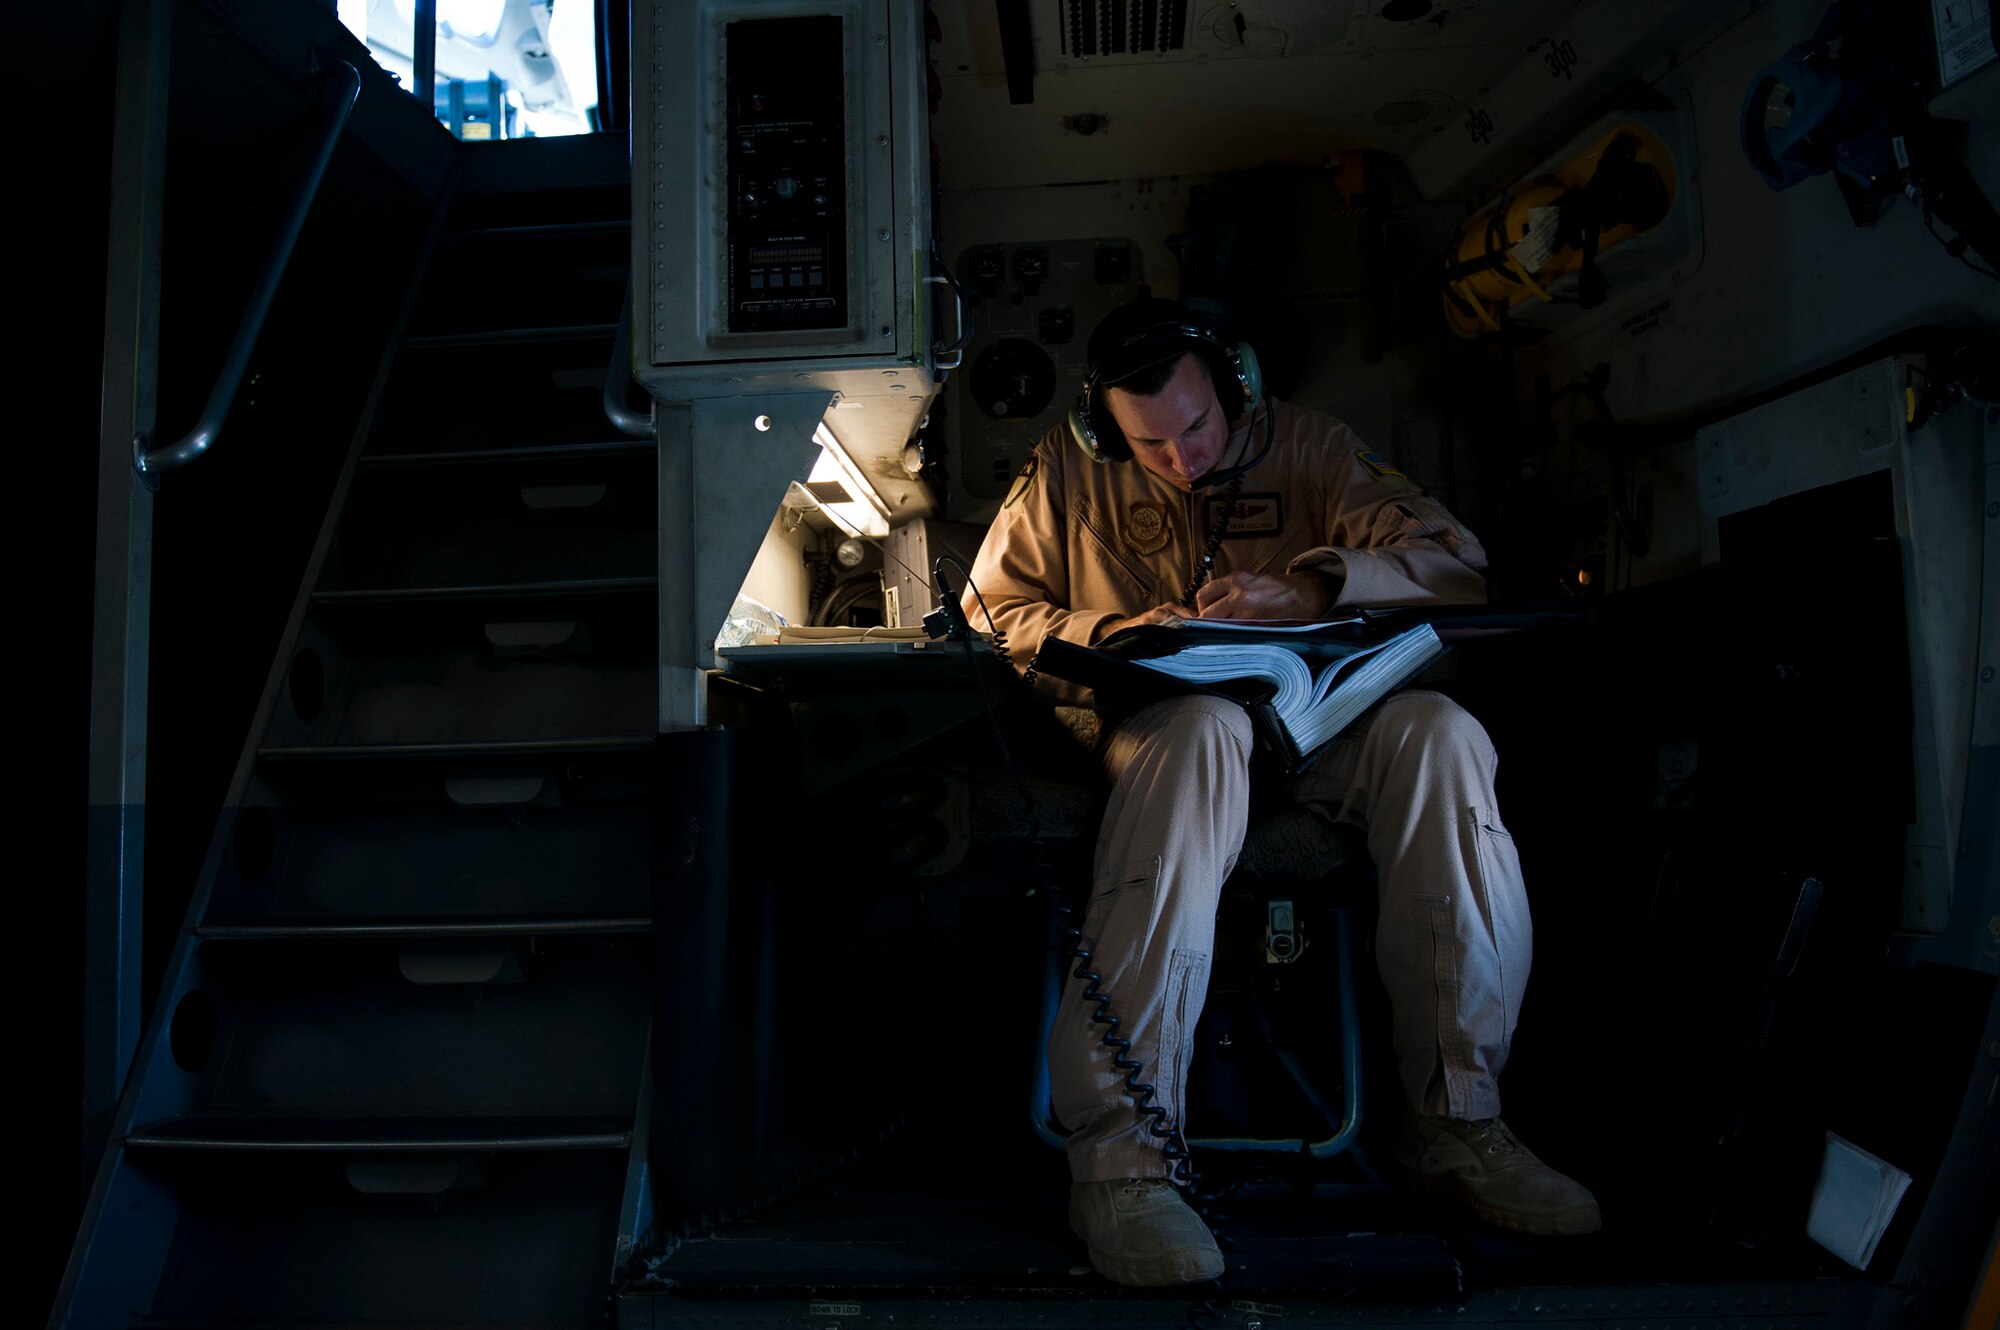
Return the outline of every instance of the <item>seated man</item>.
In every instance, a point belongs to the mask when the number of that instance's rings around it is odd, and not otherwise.
[[[963,601],[970,622],[984,628],[976,591],[1023,665],[1047,634],[1082,644],[1172,616],[1312,619],[1346,607],[1484,601],[1483,548],[1454,518],[1334,418],[1262,396],[1254,358],[1173,301],[1144,299],[1112,311],[1091,336],[1083,395],[1068,425],[1040,441],[983,542]],[[1535,1234],[1575,1234],[1596,1230],[1600,1212],[1588,1190],[1536,1159],[1501,1123],[1498,1086],[1528,974],[1531,924],[1518,859],[1494,796],[1495,754],[1481,725],[1439,694],[1405,690],[1383,701],[1286,787],[1290,797],[1364,829],[1380,880],[1377,957],[1391,1001],[1394,1051],[1408,1105],[1394,1157],[1415,1179],[1491,1223]],[[1102,751],[1111,786],[1081,935],[1168,1127],[1181,1128],[1188,1063],[1205,996],[1218,899],[1246,833],[1253,729],[1240,705],[1189,695],[1123,717]],[[1172,1186],[1153,1115],[1140,1112],[1072,976],[1048,1048],[1054,1110],[1072,1133],[1070,1221],[1100,1273],[1123,1284],[1160,1285],[1219,1277],[1225,1264],[1210,1232]]]

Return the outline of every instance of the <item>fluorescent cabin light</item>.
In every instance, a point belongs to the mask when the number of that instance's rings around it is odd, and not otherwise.
[[[814,432],[814,440],[821,445],[821,451],[804,486],[822,512],[847,535],[885,537],[889,530],[887,507],[876,490],[823,421]]]

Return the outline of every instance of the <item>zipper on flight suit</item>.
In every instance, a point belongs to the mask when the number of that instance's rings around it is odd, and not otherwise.
[[[1094,505],[1084,504],[1078,509],[1078,524],[1094,541],[1107,559],[1129,577],[1142,596],[1153,595],[1153,580],[1136,568],[1120,553],[1115,542],[1100,527]]]

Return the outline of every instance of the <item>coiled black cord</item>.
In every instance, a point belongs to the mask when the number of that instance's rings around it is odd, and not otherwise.
[[[1170,1182],[1185,1194],[1192,1183],[1191,1153],[1179,1128],[1167,1121],[1168,1109],[1154,1101],[1158,1087],[1142,1081],[1145,1063],[1130,1056],[1133,1043],[1118,1034],[1122,1019],[1111,1013],[1111,994],[1102,988],[1103,978],[1092,966],[1093,949],[1083,944],[1081,926],[1066,921],[1076,919],[1076,912],[1061,899],[1060,893],[1051,893],[1053,912],[1059,917],[1064,949],[1077,963],[1070,976],[1084,982],[1080,1000],[1095,1005],[1089,1019],[1104,1029],[1099,1042],[1114,1051],[1113,1068],[1124,1074],[1123,1090],[1134,1100],[1135,1113],[1144,1119],[1147,1132],[1160,1142],[1161,1157],[1170,1164]]]
[[[1221,506],[1221,514],[1208,536],[1204,550],[1195,565],[1178,603],[1192,610],[1195,606],[1196,593],[1209,581],[1221,542],[1226,536],[1231,523],[1236,501],[1243,486],[1243,474],[1238,474],[1229,481]],[[1274,419],[1274,413],[1269,413],[1269,418]]]
[[[1014,668],[1014,662],[1008,649],[1006,634],[993,625],[990,629],[991,645],[995,655],[1004,664]],[[1037,670],[1038,654],[1021,673],[1023,683],[1032,688],[1038,676]],[[985,609],[982,600],[980,604],[983,613]],[[991,626],[991,617],[988,613],[988,621]]]
[[[933,566],[933,580],[940,592],[941,599],[949,599],[952,594],[941,573],[947,564],[955,569],[971,591],[988,626],[988,633],[993,654],[1004,664],[1013,669],[1015,665],[1007,644],[1007,635],[999,628],[969,572],[959,560],[948,555],[938,557]],[[1023,682],[1031,688],[1037,679],[1035,664],[1032,660],[1022,674]],[[958,608],[953,601],[953,613]]]
[[[1076,963],[1069,975],[1083,983],[1080,999],[1094,1007],[1088,1019],[1104,1028],[1099,1041],[1114,1052],[1112,1067],[1125,1075],[1121,1087],[1133,1101],[1136,1115],[1143,1119],[1146,1131],[1156,1140],[1163,1159],[1169,1165],[1169,1181],[1201,1219],[1224,1252],[1232,1248],[1214,1206],[1220,1194],[1202,1191],[1192,1152],[1180,1125],[1169,1122],[1167,1108],[1155,1102],[1158,1087],[1142,1079],[1146,1064],[1131,1056],[1132,1042],[1118,1033],[1122,1019],[1111,1012],[1112,996],[1103,986],[1103,976],[1092,967],[1094,949],[1084,944],[1076,911],[1065,902],[1060,891],[1050,889],[1051,909],[1062,941],[1060,946]],[[1213,1298],[1201,1297],[1189,1308],[1189,1324],[1197,1330],[1204,1330],[1221,1312]]]
[[[1169,1181],[1201,1218],[1222,1249],[1229,1247],[1212,1206],[1217,1197],[1200,1191],[1191,1151],[1181,1126],[1170,1122],[1167,1107],[1156,1102],[1157,1086],[1143,1080],[1145,1063],[1131,1056],[1132,1042],[1118,1033],[1122,1019],[1112,1012],[1112,995],[1105,989],[1102,975],[1092,967],[1094,949],[1084,944],[1079,917],[1050,879],[1048,892],[1055,929],[1063,939],[1061,946],[1076,963],[1069,976],[1083,982],[1080,998],[1093,1007],[1089,1019],[1102,1028],[1100,1042],[1113,1051],[1113,1069],[1123,1074],[1122,1087],[1169,1167]],[[956,627],[965,626],[942,570],[948,564],[958,570],[987,621],[994,654],[1006,665],[1013,665],[1005,640],[968,571],[956,559],[944,555],[935,562],[932,575],[942,601],[951,603],[944,617]],[[982,681],[978,684],[1006,769],[1027,799],[1026,789],[1014,768]],[[1200,1330],[1221,1313],[1212,1299],[1199,1298],[1190,1309],[1189,1324]],[[1220,537],[1211,540],[1208,555],[1197,568],[1197,577],[1204,580]],[[1022,678],[1032,686],[1035,675],[1032,663]],[[1242,479],[1237,476],[1228,495],[1233,499]],[[966,638],[968,662],[979,675]],[[1227,509],[1219,530],[1227,530]],[[1188,600],[1199,583],[1192,583]]]

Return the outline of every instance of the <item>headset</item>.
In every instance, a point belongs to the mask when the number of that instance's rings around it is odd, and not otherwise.
[[[1173,301],[1155,299],[1126,306],[1108,316],[1091,341],[1115,338],[1102,348],[1094,347],[1082,390],[1067,420],[1073,439],[1088,457],[1100,463],[1130,461],[1133,451],[1103,399],[1103,392],[1150,367],[1177,360],[1191,351],[1201,353],[1209,367],[1221,409],[1232,424],[1259,406],[1263,399],[1263,377],[1256,353],[1248,343],[1225,341],[1214,328]],[[1116,333],[1116,322],[1142,321],[1136,329],[1121,336]]]
[[[1817,175],[1831,172],[1856,226],[1870,226],[1895,195],[1905,195],[1922,210],[1924,225],[1950,254],[1990,279],[2000,277],[2000,216],[1962,160],[1962,153],[1940,129],[1923,102],[1933,67],[1922,29],[1885,0],[1835,0],[1809,38],[1760,71],[1748,89],[1739,118],[1742,147],[1751,164],[1775,191]],[[1935,217],[1958,232],[1949,241],[1932,225]],[[1986,259],[1984,267],[1967,256],[1968,249]]]
[[[1748,89],[1738,118],[1742,146],[1749,163],[1777,191],[1831,170],[1854,184],[1868,186],[1895,168],[1888,129],[1884,91],[1876,85],[1892,72],[1888,52],[1863,31],[1863,53],[1834,54],[1847,35],[1851,16],[1845,3],[1835,3],[1826,11],[1811,38],[1760,71]],[[1858,6],[1862,17],[1873,18],[1871,6]]]

